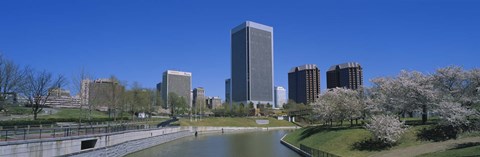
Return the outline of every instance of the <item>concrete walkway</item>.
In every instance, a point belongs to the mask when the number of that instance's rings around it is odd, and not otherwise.
[[[459,144],[473,142],[480,142],[480,137],[469,137],[461,139],[444,141],[445,142],[439,142],[431,143],[403,148],[393,150],[379,153],[373,155],[370,157],[393,157],[391,156],[400,157],[410,157],[417,156],[423,154],[441,151],[452,148]]]

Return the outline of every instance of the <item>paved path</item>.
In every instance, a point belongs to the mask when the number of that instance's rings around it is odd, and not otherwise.
[[[394,157],[392,156],[399,157],[410,157],[417,156],[423,154],[440,151],[448,149],[454,147],[459,144],[473,142],[480,142],[480,137],[469,137],[465,138],[456,140],[447,140],[449,141],[431,143],[420,145],[403,148],[393,150],[385,152],[378,153],[371,156],[372,157]]]

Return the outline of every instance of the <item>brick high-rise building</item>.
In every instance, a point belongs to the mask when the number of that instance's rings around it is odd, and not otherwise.
[[[363,73],[362,68],[360,64],[355,62],[348,62],[350,63],[345,63],[332,66],[329,69],[326,73],[327,75],[327,88],[329,89],[339,87],[341,88],[354,89],[354,90],[360,88],[363,84]]]
[[[193,100],[192,105],[194,106],[192,106],[195,110],[204,109],[206,105],[205,104],[205,91],[203,87],[198,87],[194,89],[193,90]]]
[[[289,99],[294,101],[298,103],[308,104],[316,101],[317,100],[321,90],[320,87],[320,71],[318,67],[314,64],[308,64],[292,68],[288,74],[288,93]]]

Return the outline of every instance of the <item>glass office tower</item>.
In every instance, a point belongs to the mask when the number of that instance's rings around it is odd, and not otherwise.
[[[247,104],[252,102],[256,105],[260,103],[273,105],[274,94],[273,89],[273,28],[269,26],[264,25],[249,21],[246,21],[231,30],[231,97],[232,102],[237,103],[242,103]]]

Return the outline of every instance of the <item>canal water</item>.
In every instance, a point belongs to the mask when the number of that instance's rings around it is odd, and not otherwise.
[[[127,155],[127,157],[152,157],[156,156],[173,157],[299,157],[301,156],[289,149],[280,143],[281,138],[290,131],[286,130],[276,130],[274,131],[267,131],[245,132],[239,133],[217,134],[200,135],[196,137],[192,136],[165,143]]]

